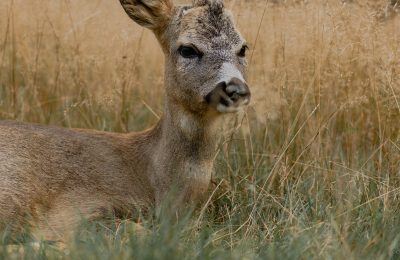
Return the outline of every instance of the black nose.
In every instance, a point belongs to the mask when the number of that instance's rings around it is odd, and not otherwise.
[[[227,85],[225,91],[231,100],[235,102],[241,99],[247,99],[247,104],[250,100],[251,93],[246,83],[237,78],[233,78]]]
[[[228,83],[224,82],[219,83],[206,97],[206,100],[208,103],[210,105],[220,112],[235,112],[241,107],[249,104],[251,95],[249,88],[247,84],[241,80],[237,78],[232,78]]]

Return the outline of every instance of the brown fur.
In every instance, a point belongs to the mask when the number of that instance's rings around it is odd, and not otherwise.
[[[237,56],[244,43],[240,35],[234,28],[230,14],[224,10],[222,1],[194,1],[193,6],[176,7],[168,0],[121,0],[122,5],[129,16],[138,23],[154,31],[166,55],[166,91],[164,116],[154,128],[140,133],[120,134],[78,129],[67,129],[8,121],[0,122],[0,221],[5,225],[10,225],[15,229],[28,225],[34,228],[35,234],[50,239],[56,239],[76,229],[82,217],[87,219],[102,218],[110,210],[122,214],[147,211],[160,203],[167,192],[176,184],[179,194],[175,201],[196,201],[204,195],[210,181],[217,134],[217,123],[222,113],[217,101],[224,98],[225,109],[232,113],[249,102],[248,86],[239,79],[230,82],[221,82],[221,78],[244,74],[245,59]],[[178,49],[181,44],[189,44],[188,40],[204,52],[201,59],[188,59],[180,56]],[[236,98],[231,100],[225,89],[226,84],[231,89],[237,88]],[[214,94],[213,103],[208,103],[206,97]]]

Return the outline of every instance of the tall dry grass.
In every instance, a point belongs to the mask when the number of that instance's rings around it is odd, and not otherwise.
[[[253,94],[252,106],[236,120],[236,132],[227,131],[221,141],[209,203],[199,212],[195,211],[182,226],[177,227],[161,219],[150,225],[151,235],[143,240],[125,232],[129,225],[113,229],[113,236],[90,235],[86,241],[73,244],[67,254],[45,246],[36,256],[40,258],[46,256],[80,257],[97,255],[104,258],[135,257],[163,258],[167,256],[183,258],[358,258],[385,259],[400,256],[400,38],[400,18],[393,9],[388,16],[387,1],[264,1],[258,0],[238,1],[232,0],[225,4],[233,9],[237,25],[250,44],[252,50],[249,56],[249,80]],[[130,21],[116,1],[80,1],[76,0],[50,1],[5,0],[0,3],[0,118],[21,120],[70,127],[83,127],[111,131],[131,131],[144,129],[156,122],[161,114],[163,99],[163,57],[154,37]]]

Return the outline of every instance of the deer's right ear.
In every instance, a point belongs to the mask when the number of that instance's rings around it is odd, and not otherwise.
[[[154,31],[165,27],[168,23],[172,16],[173,12],[173,5],[172,0],[119,0],[122,6],[130,18],[140,25],[150,29]]]

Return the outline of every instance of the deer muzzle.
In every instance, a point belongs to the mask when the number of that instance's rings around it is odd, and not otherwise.
[[[227,83],[224,81],[217,84],[217,86],[205,97],[206,101],[210,106],[216,110],[221,113],[230,113],[239,111],[242,107],[246,106],[250,103],[251,93],[247,84],[241,80],[237,78],[233,78]]]

